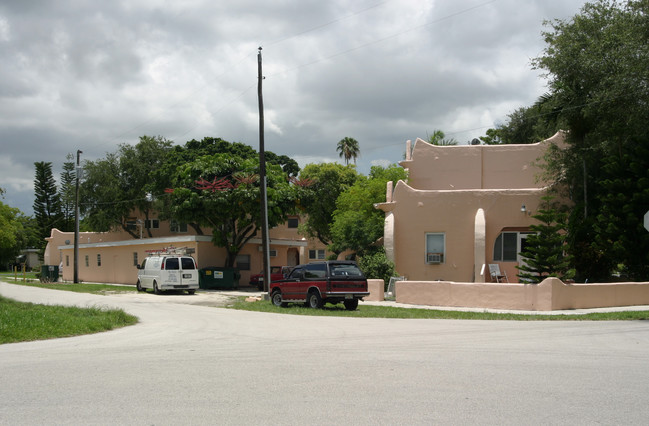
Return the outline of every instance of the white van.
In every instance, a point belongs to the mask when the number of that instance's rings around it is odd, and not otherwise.
[[[199,274],[197,269],[195,260],[190,256],[185,255],[163,254],[159,255],[152,255],[144,259],[141,265],[138,265],[138,272],[137,291],[145,291],[152,288],[155,294],[160,294],[164,291],[169,290],[186,290],[190,294],[194,294],[199,287]]]

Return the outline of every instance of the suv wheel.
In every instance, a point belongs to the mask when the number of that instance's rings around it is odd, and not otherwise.
[[[287,303],[282,301],[282,296],[280,291],[279,290],[275,290],[272,294],[271,299],[272,302],[275,306],[280,307],[285,307],[288,305]]]
[[[315,309],[321,308],[323,304],[322,299],[318,291],[311,291],[308,296],[307,298],[307,302],[309,307]]]
[[[358,299],[353,299],[349,300],[346,300],[343,302],[346,310],[351,311],[356,310],[359,302]]]

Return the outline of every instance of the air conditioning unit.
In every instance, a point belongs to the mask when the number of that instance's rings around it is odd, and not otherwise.
[[[442,262],[443,254],[441,253],[427,253],[426,257],[426,261],[427,263],[438,264]]]

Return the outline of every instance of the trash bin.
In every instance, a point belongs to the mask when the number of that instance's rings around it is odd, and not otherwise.
[[[236,268],[216,267],[207,267],[199,270],[199,287],[202,289],[234,289],[238,288],[240,276],[240,272]]]
[[[40,276],[39,278],[41,282],[57,282],[59,278],[59,265],[42,265],[41,268]]]

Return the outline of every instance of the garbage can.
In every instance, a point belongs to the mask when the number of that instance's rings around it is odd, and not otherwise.
[[[199,287],[202,289],[234,289],[238,288],[240,276],[240,272],[236,268],[216,267],[207,267],[199,270]]]
[[[40,276],[39,278],[41,282],[57,282],[59,277],[59,265],[42,265],[41,268]]]

